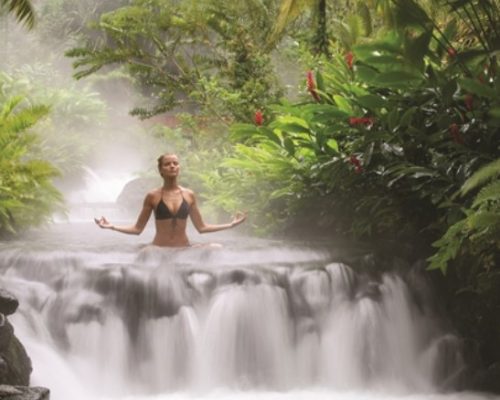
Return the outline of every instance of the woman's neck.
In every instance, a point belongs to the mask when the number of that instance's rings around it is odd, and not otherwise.
[[[165,190],[174,190],[179,188],[178,184],[177,183],[177,179],[175,178],[173,179],[164,179],[163,188]]]

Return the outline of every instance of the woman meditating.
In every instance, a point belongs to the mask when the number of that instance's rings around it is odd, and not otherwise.
[[[104,229],[109,229],[123,233],[140,235],[144,229],[152,213],[155,215],[156,233],[152,245],[167,247],[185,247],[190,245],[186,232],[187,220],[188,215],[199,233],[209,233],[232,228],[242,223],[246,218],[246,214],[238,212],[229,224],[206,224],[203,220],[197,205],[195,195],[192,190],[178,186],[177,179],[179,175],[180,167],[178,157],[174,154],[168,153],[158,157],[158,170],[164,181],[162,187],[149,191],[144,200],[143,207],[135,224],[130,226],[116,226],[107,221],[106,217],[95,218],[96,224]]]

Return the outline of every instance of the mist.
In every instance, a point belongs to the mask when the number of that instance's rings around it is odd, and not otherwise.
[[[156,176],[156,157],[168,149],[172,151],[173,145],[154,137],[148,131],[156,124],[130,116],[129,112],[141,98],[134,90],[132,82],[122,74],[102,74],[78,81],[74,79],[72,61],[64,56],[64,51],[75,45],[77,38],[70,36],[49,38],[44,18],[48,18],[45,2],[36,3],[38,11],[35,27],[29,31],[8,16],[1,17],[0,24],[4,43],[0,50],[0,72],[3,76],[2,95],[7,96],[23,95],[29,104],[45,104],[51,107],[50,114],[41,124],[37,124],[33,130],[40,137],[39,154],[27,155],[35,158],[42,156],[58,168],[61,174],[55,181],[56,186],[63,194],[70,212],[73,205],[88,202],[114,202],[127,182],[140,176]],[[101,2],[86,2],[87,6],[96,5]]]

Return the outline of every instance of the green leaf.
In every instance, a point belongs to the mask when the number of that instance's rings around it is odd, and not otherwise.
[[[413,117],[413,115],[417,112],[418,108],[414,106],[407,109],[403,114],[400,119],[399,124],[401,127],[407,127],[411,125]]]
[[[244,141],[252,137],[258,133],[258,127],[252,124],[244,123],[236,123],[231,126],[231,139],[237,141]]]
[[[375,84],[380,87],[401,88],[408,88],[409,86],[414,85],[422,81],[423,77],[419,75],[405,71],[395,71],[391,72],[386,72],[379,74],[376,80]]]
[[[477,171],[468,179],[465,182],[460,190],[461,194],[464,195],[493,178],[497,177],[500,173],[500,158],[482,167]]]
[[[263,133],[268,139],[277,144],[281,145],[281,140],[279,136],[272,130],[266,127],[260,127],[259,131]]]
[[[365,65],[357,65],[356,68],[356,74],[359,80],[367,83],[371,83],[375,81],[377,79],[379,72],[375,69]]]
[[[372,110],[383,108],[387,107],[387,102],[383,97],[374,95],[367,95],[359,97],[355,100],[363,107]]]
[[[420,68],[424,68],[424,58],[429,51],[429,46],[432,36],[432,30],[429,30],[416,37],[414,37],[407,35],[405,37],[405,52],[407,59],[412,65]]]
[[[334,150],[335,153],[338,153],[339,151],[339,146],[337,140],[331,138],[326,141],[326,146],[330,149]]]
[[[338,95],[334,95],[333,97],[335,102],[340,110],[351,115],[353,114],[353,110],[350,103],[349,102],[345,97]]]
[[[485,84],[482,84],[476,81],[469,78],[464,78],[459,81],[460,86],[466,91],[477,95],[481,97],[485,97],[490,99],[494,99],[498,98],[498,97],[494,90]]]
[[[392,66],[398,65],[402,65],[404,62],[403,58],[399,55],[376,55],[365,58],[363,61],[367,64],[375,67],[387,65]]]
[[[473,203],[471,207],[476,208],[493,201],[500,204],[500,180],[492,182],[480,190]]]
[[[441,91],[443,99],[445,103],[450,104],[454,96],[458,89],[458,85],[455,79],[453,79],[449,81],[442,87]]]
[[[325,92],[325,87],[324,80],[322,75],[318,70],[315,75],[317,88],[320,92]]]
[[[283,144],[288,153],[292,156],[295,154],[295,146],[293,142],[290,138],[289,139],[288,137],[284,139]]]
[[[416,27],[421,29],[423,25],[424,26],[432,26],[432,22],[427,14],[423,9],[416,1],[412,0],[392,0],[395,6],[395,10],[394,14],[397,25],[401,28],[411,26]]]
[[[271,124],[269,124],[273,127],[277,127],[281,128],[283,126],[288,125],[298,127],[300,127],[302,132],[307,131],[309,130],[309,126],[307,121],[302,118],[290,115],[281,115],[276,118],[276,121]]]
[[[388,127],[391,132],[398,126],[399,120],[399,111],[395,108],[391,111],[390,111],[387,117],[387,121]]]
[[[345,111],[339,109],[337,106],[328,104],[310,104],[303,107],[302,110],[305,111],[306,115],[310,118],[315,122],[321,121],[322,122],[331,121],[339,119],[344,119],[351,115]]]

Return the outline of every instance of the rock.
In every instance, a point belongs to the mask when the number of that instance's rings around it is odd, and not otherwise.
[[[0,385],[0,399],[5,400],[49,400],[50,396],[50,392],[47,388],[37,387],[9,386],[11,385]]]
[[[17,309],[19,305],[17,298],[9,292],[7,290],[3,289],[0,288],[0,313],[6,315],[10,315],[14,313]]]
[[[8,347],[12,338],[14,334],[14,330],[11,324],[8,322],[6,317],[2,314],[0,314],[0,354]]]
[[[131,180],[127,183],[118,197],[116,203],[123,209],[135,215],[141,208],[146,194],[153,189],[161,185],[161,180],[157,177],[154,178],[150,177],[142,177]]]
[[[475,377],[475,381],[473,386],[475,390],[484,391],[494,393],[500,393],[500,363],[494,363],[484,370],[479,372]]]
[[[0,356],[3,361],[3,367],[2,369],[4,373],[0,374],[0,384],[4,384],[24,386],[28,386],[32,369],[31,361],[27,354],[25,349],[19,340],[13,335],[12,335],[9,341],[0,352]],[[6,325],[13,329],[8,321],[6,321]]]

